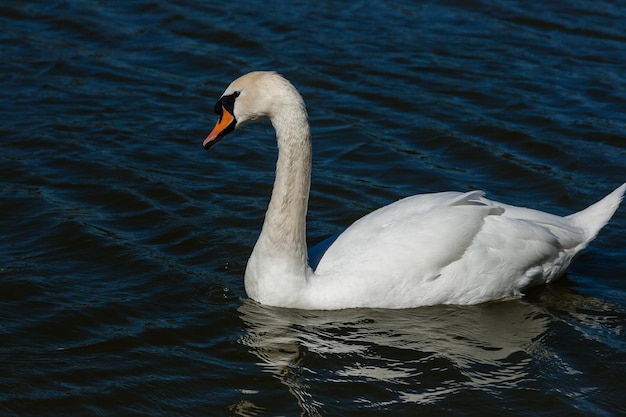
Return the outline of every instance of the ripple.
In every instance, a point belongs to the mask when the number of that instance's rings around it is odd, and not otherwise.
[[[441,414],[538,415],[613,415],[622,405],[624,291],[623,209],[561,281],[535,290],[522,300],[471,307],[439,307],[402,311],[299,312],[264,307],[246,299],[242,278],[249,253],[259,232],[273,178],[276,148],[269,123],[247,127],[206,153],[200,143],[215,122],[211,107],[231,79],[252,69],[277,69],[294,82],[306,100],[314,135],[314,166],[308,233],[312,242],[337,232],[375,208],[414,193],[448,190],[483,189],[493,198],[566,215],[588,205],[624,181],[624,50],[624,14],[615,3],[594,1],[518,4],[512,1],[432,3],[358,1],[341,7],[329,2],[285,4],[240,2],[223,7],[184,0],[173,3],[143,1],[112,4],[69,1],[2,4],[0,75],[3,149],[0,182],[0,301],[2,305],[0,332],[0,410],[7,415],[284,415]]]

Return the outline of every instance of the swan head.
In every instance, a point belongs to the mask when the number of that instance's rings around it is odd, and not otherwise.
[[[244,75],[234,81],[229,85],[215,105],[215,112],[219,117],[217,124],[203,142],[203,148],[208,149],[228,134],[245,123],[266,118],[272,119],[276,116],[284,113],[295,106],[304,108],[304,103],[300,95],[292,84],[276,72],[270,71],[256,71]]]

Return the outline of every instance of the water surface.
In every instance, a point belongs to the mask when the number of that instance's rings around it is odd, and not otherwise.
[[[565,215],[586,207],[626,181],[626,11],[617,1],[523,2],[510,1],[354,2],[257,2],[205,3],[182,0],[174,2],[8,1],[0,5],[0,74],[3,153],[0,157],[0,414],[25,416],[378,415],[611,416],[625,414],[626,222],[624,206],[560,282],[531,291],[525,299],[477,306],[441,306],[399,311],[367,310],[308,312],[264,307],[246,298],[242,280],[246,261],[260,229],[273,178],[275,144],[269,123],[250,125],[205,153],[200,144],[215,122],[212,107],[230,81],[250,70],[271,69],[283,73],[302,92],[308,107],[314,138],[314,168],[308,227],[311,243],[337,232],[367,212],[402,197],[421,192],[482,189],[492,198]]]

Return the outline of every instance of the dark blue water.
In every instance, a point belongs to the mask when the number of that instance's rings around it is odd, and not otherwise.
[[[407,195],[430,191],[483,189],[494,199],[562,214],[572,213],[599,199],[626,180],[626,10],[621,2],[591,0],[546,2],[484,1],[381,2],[189,2],[8,1],[0,4],[0,135],[0,416],[407,415],[616,416],[625,414],[626,381],[626,206],[621,209],[560,282],[534,290],[521,300],[468,307],[435,307],[398,311],[370,310],[311,312],[268,308],[246,299],[242,279],[247,258],[258,234],[271,188],[276,149],[270,124],[250,125],[205,153],[200,144],[215,123],[212,107],[230,81],[249,70],[269,69],[281,72],[299,88],[307,103],[314,136],[314,172],[308,224],[311,243],[336,232],[369,211]]]

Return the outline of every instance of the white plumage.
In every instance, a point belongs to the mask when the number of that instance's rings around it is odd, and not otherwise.
[[[486,199],[481,191],[423,194],[406,198],[372,212],[354,223],[337,238],[323,255],[314,272],[308,265],[305,226],[310,183],[311,161],[310,130],[302,97],[289,82],[275,72],[252,72],[232,82],[215,107],[221,119],[203,144],[207,149],[233,129],[248,121],[268,117],[275,128],[279,148],[275,182],[262,231],[249,260],[245,276],[246,291],[251,298],[268,305],[309,309],[336,309],[358,307],[403,308],[439,304],[472,304],[520,296],[526,288],[552,281],[563,274],[575,256],[588,245],[616,211],[626,190],[626,183],[599,202],[576,214],[562,217],[526,208],[511,206]]]

